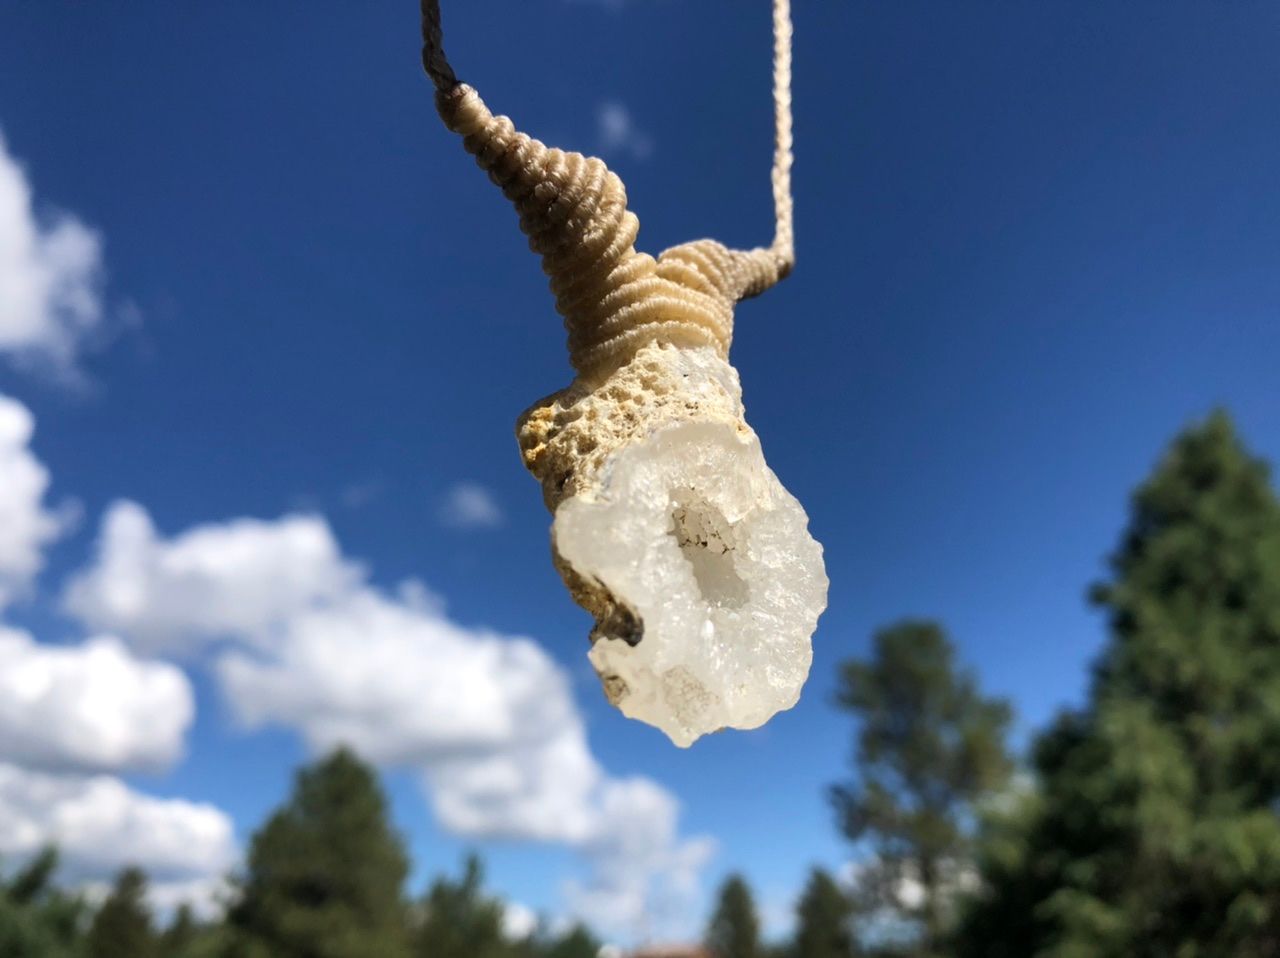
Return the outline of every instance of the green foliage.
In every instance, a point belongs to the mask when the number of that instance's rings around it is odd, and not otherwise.
[[[54,848],[45,848],[32,859],[3,889],[4,897],[15,906],[29,906],[48,894],[51,890],[51,883],[58,864],[58,854]]]
[[[182,955],[192,947],[199,936],[200,930],[189,905],[183,903],[176,912],[169,926],[163,933],[160,940],[160,953],[165,956],[175,956]]]
[[[929,622],[907,621],[876,633],[871,660],[846,662],[841,668],[838,702],[861,722],[854,758],[855,780],[833,789],[832,796],[845,837],[874,851],[875,860],[860,877],[862,907],[905,927],[919,954],[934,954],[941,944],[949,916],[949,898],[972,849],[971,824],[976,803],[1007,785],[1012,768],[1004,740],[1011,713],[1006,701],[983,697],[970,673],[956,671],[952,646],[938,625]],[[905,901],[901,891],[906,881],[921,888],[920,904]]]
[[[0,885],[0,958],[412,958],[597,958],[601,944],[583,924],[553,935],[543,932],[512,942],[504,934],[505,905],[483,892],[483,869],[478,857],[469,858],[460,879],[438,878],[415,908],[406,908],[400,894],[409,866],[399,838],[387,823],[386,804],[372,771],[349,752],[342,750],[300,771],[291,797],[254,836],[238,898],[223,920],[202,924],[187,905],[178,909],[162,933],[155,933],[145,902],[147,878],[137,869],[126,869],[96,914],[78,897],[68,897],[52,886],[58,858],[52,849],[40,854]]]
[[[7,882],[0,881],[0,955],[4,958],[80,958],[83,954],[83,931],[87,910],[81,898],[64,895],[53,887],[52,878],[57,866],[57,856],[55,850],[47,849],[31,860]]]
[[[857,952],[852,929],[853,906],[848,896],[830,874],[823,869],[814,868],[796,908],[797,921],[793,954],[795,958],[852,958]]]
[[[158,943],[146,901],[147,879],[139,868],[126,868],[118,876],[109,895],[97,912],[88,933],[86,951],[89,958],[158,958]]]
[[[754,898],[748,885],[741,875],[732,875],[724,883],[719,892],[717,903],[708,927],[705,942],[707,948],[715,958],[762,958],[763,951],[760,940],[760,926]]]
[[[577,924],[558,937],[540,946],[537,953],[542,958],[597,958],[602,946],[601,942],[583,925]]]
[[[226,930],[221,922],[203,923],[197,920],[189,906],[183,904],[173,916],[170,924],[160,937],[159,948],[160,958],[222,958],[227,953],[229,946]]]
[[[960,939],[961,953],[989,958],[1246,958],[1280,955],[1280,510],[1264,465],[1245,452],[1225,414],[1217,414],[1180,436],[1154,474],[1135,494],[1130,524],[1112,561],[1113,577],[1094,589],[1094,599],[1109,613],[1111,638],[1099,662],[1087,707],[1061,717],[1036,745],[1035,758],[1041,790],[991,822],[982,862],[987,891],[974,905]]]
[[[482,890],[483,870],[479,859],[473,855],[466,862],[461,880],[456,882],[443,877],[436,880],[428,892],[422,906],[422,921],[414,937],[414,954],[427,958],[504,958],[513,952],[503,933],[504,907],[500,901],[487,897]]]
[[[388,824],[385,799],[371,770],[348,751],[340,750],[299,773],[291,798],[253,837],[239,901],[231,908],[227,919],[234,936],[232,955],[237,958],[403,958],[409,954],[405,909],[400,892],[409,867],[399,837]]]
[[[483,892],[483,868],[480,859],[474,855],[467,858],[461,878],[456,881],[441,877],[433,883],[420,905],[413,938],[415,955],[424,958],[597,958],[602,943],[584,926],[577,923],[558,935],[539,933],[520,941],[507,939],[504,929],[505,906],[499,899],[490,897]]]

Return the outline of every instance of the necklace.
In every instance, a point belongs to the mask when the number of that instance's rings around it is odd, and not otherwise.
[[[679,746],[720,728],[754,728],[796,703],[812,661],[811,635],[826,604],[827,583],[820,545],[808,534],[805,511],[766,465],[758,438],[746,422],[737,372],[728,361],[736,302],[767,290],[790,273],[794,264],[791,87],[791,22],[789,0],[774,0],[774,90],[776,137],[772,177],[776,226],[771,246],[737,251],[708,238],[682,244],[654,256],[635,250],[640,220],[627,207],[624,184],[600,159],[547,146],[518,131],[509,118],[492,115],[474,88],[458,80],[443,50],[439,0],[422,0],[423,65],[435,88],[439,115],[518,210],[520,226],[541,259],[566,329],[574,382],[523,413],[516,430],[525,466],[541,481],[552,522],[554,561],[574,599],[595,618],[590,656],[610,701],[628,715],[660,728]]]

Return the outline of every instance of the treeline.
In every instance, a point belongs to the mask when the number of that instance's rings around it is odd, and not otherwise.
[[[57,855],[49,849],[0,885],[0,958],[596,958],[602,945],[585,927],[578,926],[553,934],[542,928],[516,939],[505,933],[505,905],[485,892],[480,860],[470,857],[458,879],[440,877],[418,900],[406,901],[403,891],[410,865],[401,838],[389,824],[386,802],[373,771],[347,750],[340,750],[299,771],[291,796],[254,835],[243,872],[229,892],[223,917],[203,922],[185,905],[160,929],[147,904],[147,878],[138,868],[121,871],[107,897],[94,909],[83,895],[70,895],[53,884]]]
[[[1226,415],[1217,414],[1181,434],[1133,498],[1130,519],[1111,558],[1109,576],[1089,593],[1108,620],[1108,638],[1094,667],[1086,701],[1034,736],[1027,759],[1017,762],[1005,741],[1013,714],[1006,702],[983,694],[973,674],[961,667],[941,625],[907,620],[877,632],[869,657],[842,665],[836,701],[854,720],[851,774],[828,794],[838,828],[852,848],[850,869],[838,877],[816,869],[797,899],[792,940],[766,944],[750,886],[738,875],[721,886],[703,938],[711,958],[1280,958],[1280,507],[1266,465],[1246,452]],[[203,924],[184,908],[160,931],[145,907],[146,877],[128,869],[96,911],[52,885],[53,853],[38,857],[0,884],[0,958],[595,958],[601,945],[585,926],[513,940],[504,933],[504,906],[484,892],[480,864],[472,859],[458,879],[440,878],[416,901],[403,898],[409,864],[372,771],[342,750],[299,772],[293,795],[256,834],[223,919]]]
[[[516,938],[506,930],[504,903],[484,892],[481,860],[469,857],[458,879],[441,877],[416,901],[406,901],[401,892],[410,868],[401,840],[388,821],[385,799],[373,771],[349,751],[340,750],[299,771],[291,797],[253,837],[244,872],[228,891],[225,912],[216,920],[201,921],[189,906],[181,906],[161,929],[147,904],[148,878],[137,868],[123,869],[108,895],[96,908],[82,895],[65,892],[53,880],[58,860],[54,849],[44,852],[0,884],[0,958],[599,958],[603,943],[581,923],[555,934],[542,927]],[[750,890],[741,877],[728,880],[706,936],[715,956],[755,955],[761,932]],[[832,953],[819,947],[834,926],[839,936],[851,911],[837,884],[822,872],[818,872],[798,909],[797,955],[819,958]]]

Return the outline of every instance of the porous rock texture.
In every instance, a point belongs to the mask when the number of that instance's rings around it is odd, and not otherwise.
[[[680,747],[721,728],[755,728],[797,701],[812,661],[811,636],[826,604],[827,586],[821,547],[808,533],[806,514],[765,463],[756,434],[745,421],[738,375],[716,347],[681,347],[657,340],[643,345],[629,361],[602,377],[582,378],[523,414],[517,431],[525,464],[541,481],[546,504],[554,512],[553,545],[556,563],[576,601],[595,617],[590,656],[610,700],[627,715],[660,728]]]

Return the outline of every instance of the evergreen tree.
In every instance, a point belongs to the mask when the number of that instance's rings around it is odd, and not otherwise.
[[[190,905],[184,903],[176,911],[170,923],[161,936],[162,954],[171,954],[180,953],[188,947],[198,934],[198,926]]]
[[[232,951],[227,929],[222,921],[208,922],[199,920],[188,905],[183,904],[175,913],[169,925],[160,937],[158,953],[161,958],[226,958]]]
[[[851,926],[853,907],[849,897],[829,873],[822,869],[814,868],[796,908],[797,921],[793,953],[795,958],[852,958],[857,953]]]
[[[349,751],[341,749],[299,772],[291,797],[253,837],[239,900],[229,911],[228,922],[234,934],[233,956],[244,958],[404,958],[409,954],[402,886],[409,867],[400,839],[387,822],[386,802],[372,771]]]
[[[983,866],[986,890],[969,915],[960,941],[965,953],[989,958],[1089,956],[1093,958],[1257,958],[1280,955],[1280,509],[1265,466],[1245,452],[1225,414],[1218,413],[1183,434],[1133,500],[1131,520],[1112,561],[1112,579],[1094,589],[1094,599],[1109,615],[1111,638],[1098,663],[1087,707],[1059,718],[1034,751],[1041,790],[993,824]]]
[[[156,958],[158,944],[154,931],[150,912],[146,902],[147,880],[141,869],[131,867],[123,870],[118,876],[109,895],[97,912],[90,927],[87,940],[87,953],[90,958]]]
[[[744,878],[739,875],[732,875],[725,881],[719,892],[717,904],[710,921],[705,940],[706,946],[715,958],[761,958],[763,951],[760,940],[760,926],[754,899],[750,889]]]
[[[52,890],[52,879],[58,864],[58,854],[55,848],[47,847],[31,859],[3,889],[5,898],[16,905],[28,905],[38,900]]]
[[[597,958],[602,946],[600,941],[584,925],[576,924],[567,931],[542,947],[539,952],[545,958]]]
[[[434,882],[423,902],[421,924],[415,936],[415,953],[423,958],[503,958],[513,952],[503,933],[504,907],[500,901],[487,897],[483,892],[483,869],[479,858],[473,855],[467,859],[461,880],[456,882],[442,877]]]
[[[947,929],[950,899],[971,855],[974,804],[1006,784],[1012,768],[1004,743],[1011,710],[1005,701],[983,697],[970,673],[956,671],[952,646],[940,628],[931,622],[908,621],[876,633],[871,661],[849,661],[841,668],[838,703],[860,719],[852,782],[832,789],[842,831],[851,842],[871,847],[876,859],[859,877],[864,907],[904,928],[916,955],[937,955]],[[903,894],[908,885],[920,892],[914,896]]]
[[[187,958],[201,936],[201,929],[190,906],[184,903],[176,911],[169,925],[160,937],[158,953],[162,958]]]
[[[87,911],[81,898],[68,896],[58,891],[51,882],[59,859],[54,849],[46,849],[31,860],[8,881],[0,881],[0,955],[4,958],[79,958],[83,953],[83,929]]]

